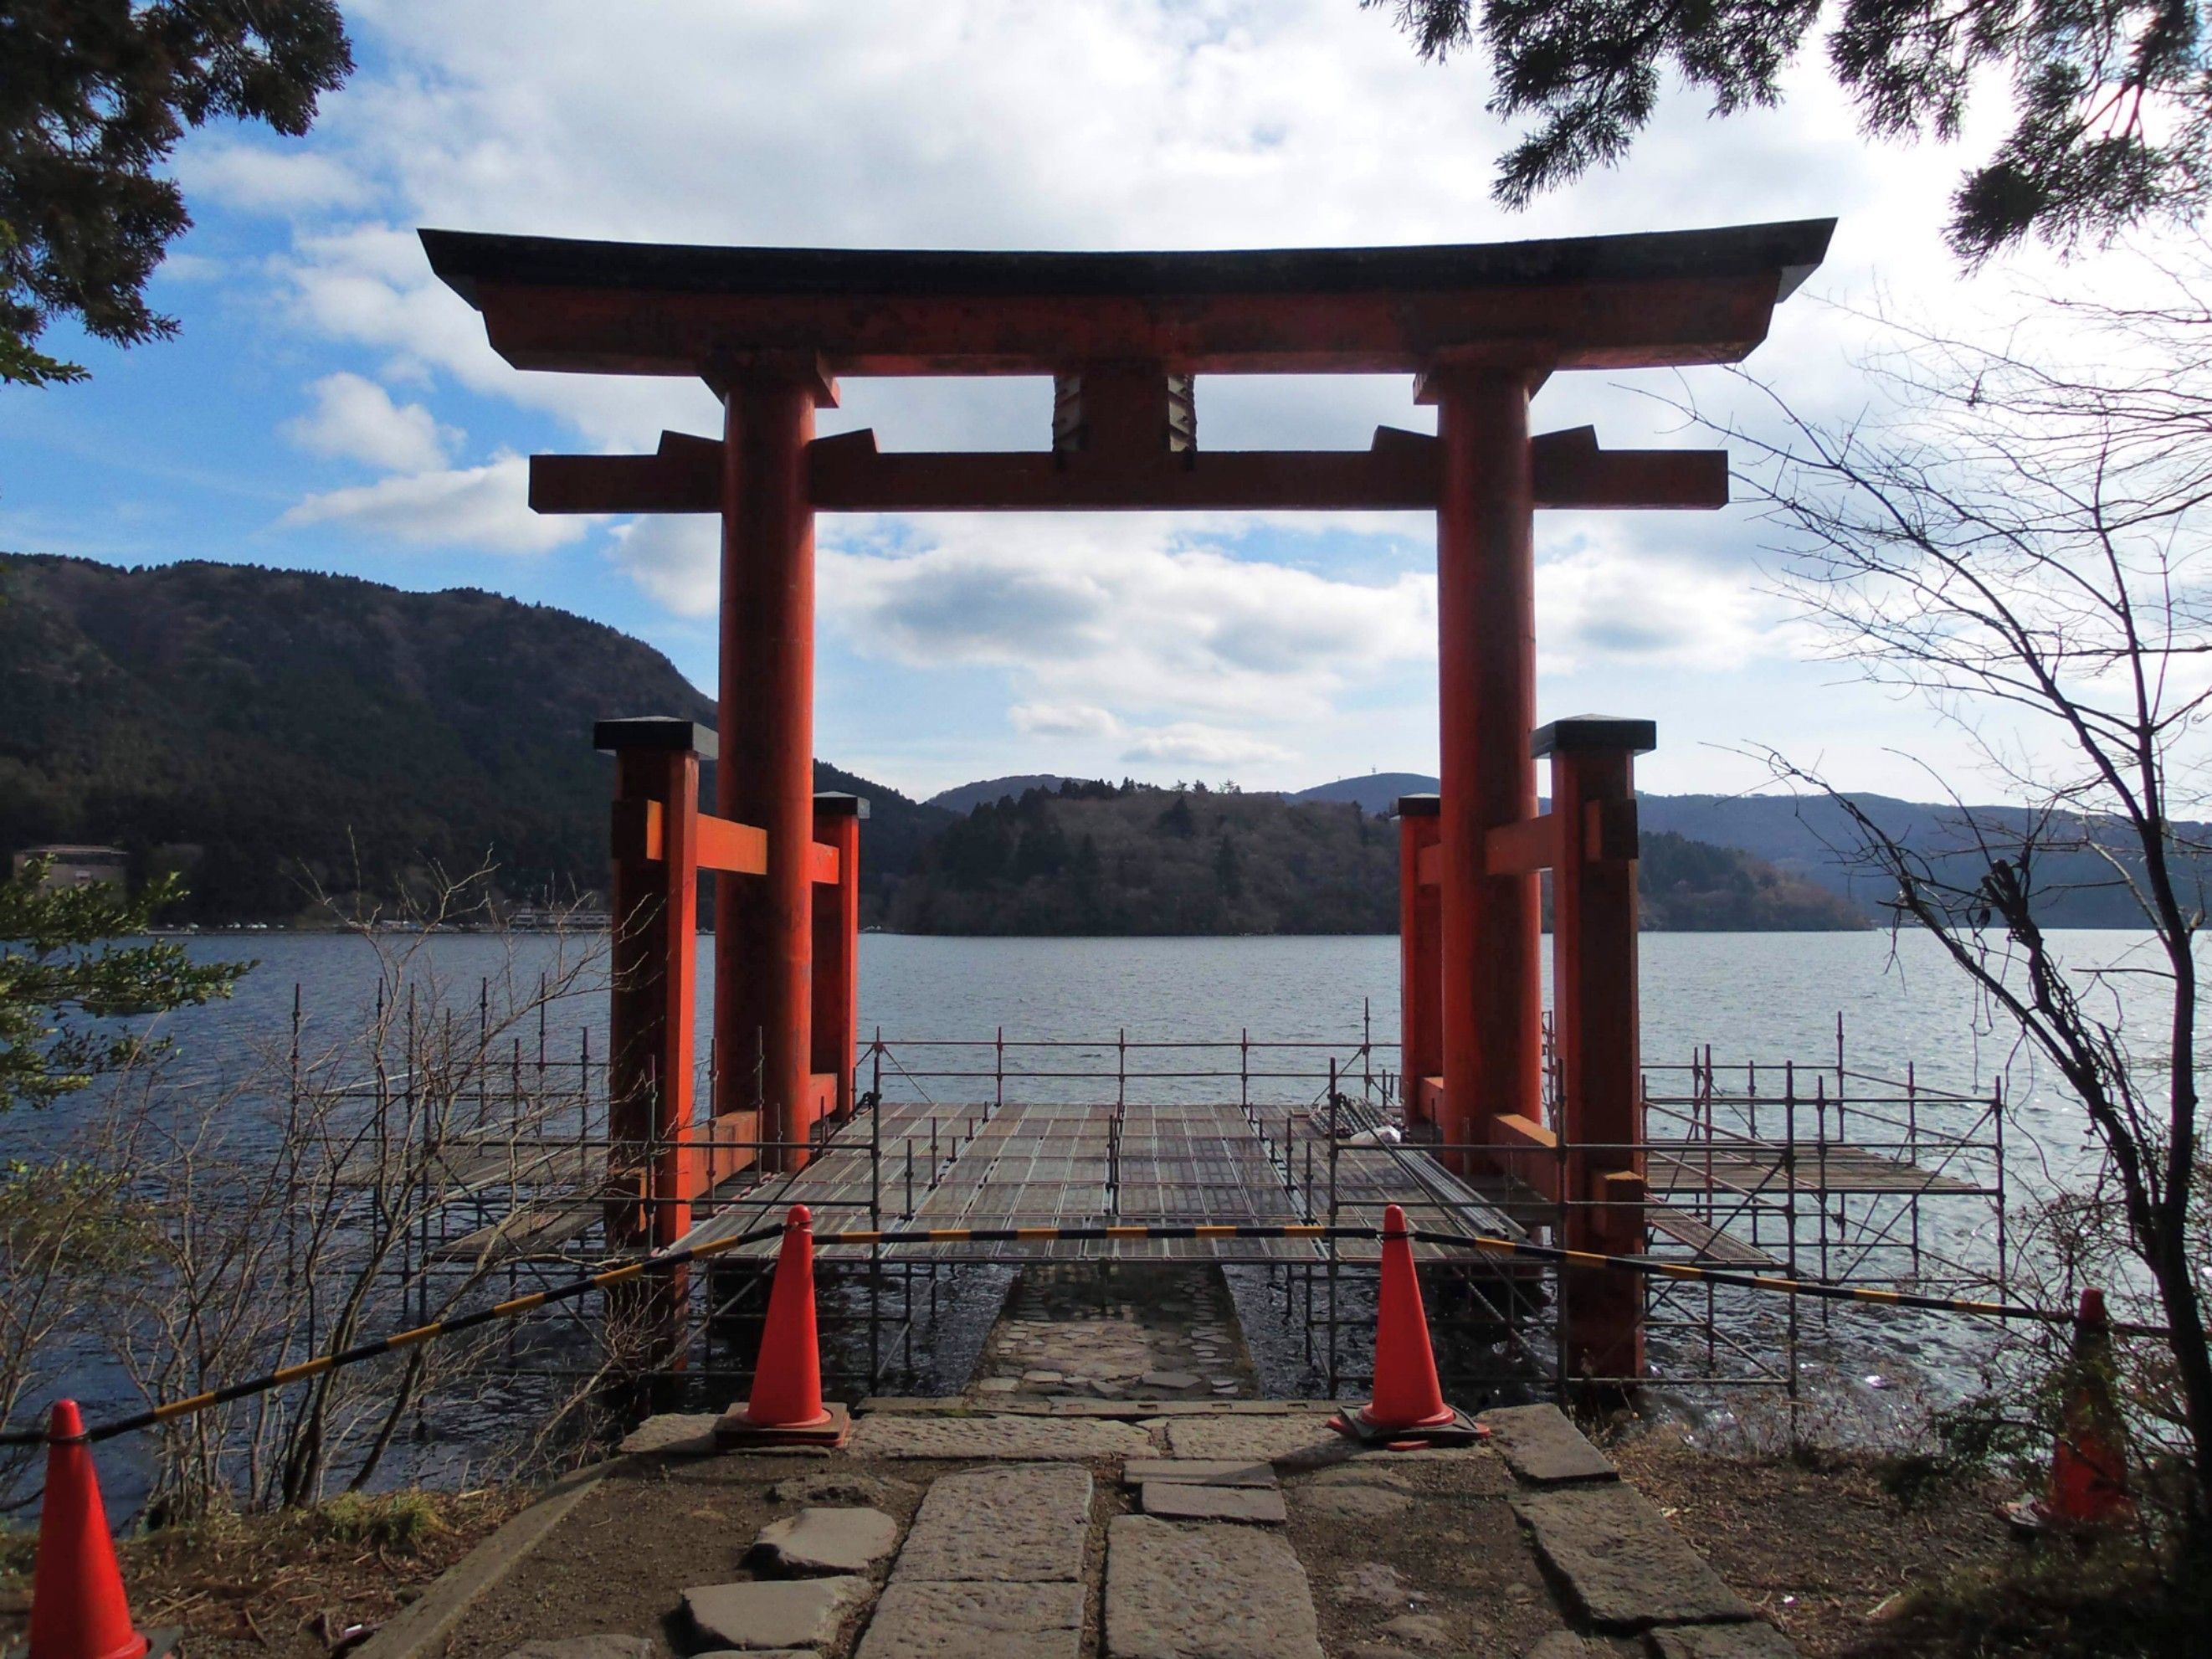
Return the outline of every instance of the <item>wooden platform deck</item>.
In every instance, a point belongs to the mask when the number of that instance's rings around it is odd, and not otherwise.
[[[734,1178],[703,1203],[685,1244],[714,1242],[779,1219],[792,1204],[809,1205],[818,1233],[869,1227],[897,1228],[1093,1227],[1123,1222],[1249,1225],[1330,1220],[1349,1226],[1380,1226],[1386,1205],[1404,1205],[1415,1228],[1522,1237],[1552,1219],[1552,1207],[1531,1191],[1493,1179],[1461,1180],[1413,1145],[1338,1143],[1331,1186],[1328,1121],[1316,1112],[1249,1117],[1233,1103],[1009,1103],[1000,1106],[887,1102],[878,1123],[863,1115],[839,1127],[806,1170],[792,1175]],[[1728,1141],[1659,1143],[1647,1155],[1652,1244],[1714,1267],[1767,1270],[1780,1265],[1773,1256],[1665,1199],[1711,1194],[1722,1203],[1775,1203],[1794,1186],[1798,1194],[1972,1194],[1984,1190],[1968,1180],[1852,1145],[1799,1143],[1790,1158],[1778,1143]],[[591,1148],[457,1140],[439,1153],[458,1199],[511,1188],[514,1209],[434,1248],[447,1261],[489,1261],[557,1255],[589,1232],[600,1217],[603,1156]],[[884,1247],[823,1246],[823,1261],[1209,1261],[1293,1264],[1328,1259],[1328,1248],[1307,1240],[1116,1239]],[[1339,1241],[1336,1261],[1371,1264],[1380,1255],[1375,1242]],[[776,1246],[764,1239],[734,1254],[765,1259]],[[1440,1261],[1454,1253],[1421,1243],[1417,1256]]]
[[[1326,1131],[1300,1114],[1256,1123],[1232,1104],[1128,1104],[1117,1114],[1109,1107],[1027,1103],[1006,1104],[985,1117],[979,1108],[890,1104],[882,1126],[881,1224],[933,1228],[1092,1227],[1125,1222],[1261,1225],[1327,1220]],[[1385,1204],[1406,1204],[1418,1224],[1497,1231],[1512,1224],[1474,1190],[1411,1149],[1340,1147],[1335,1180],[1339,1224],[1379,1226]],[[729,1237],[801,1202],[814,1209],[817,1231],[865,1225],[870,1184],[869,1127],[865,1119],[846,1125],[805,1172],[724,1189],[728,1206],[693,1230],[688,1243]],[[1306,1263],[1327,1258],[1327,1248],[1307,1240],[1116,1239],[885,1247],[884,1260],[1200,1261]],[[1376,1261],[1378,1244],[1340,1242],[1338,1261]],[[867,1246],[824,1246],[821,1260],[868,1259]],[[914,1200],[908,1213],[906,1174],[908,1146],[915,1150]],[[764,1257],[775,1250],[770,1240],[737,1253]],[[937,1127],[939,1160],[927,1158],[931,1123]],[[1419,1245],[1416,1254],[1438,1259],[1445,1251]],[[1314,1185],[1306,1185],[1310,1143]]]

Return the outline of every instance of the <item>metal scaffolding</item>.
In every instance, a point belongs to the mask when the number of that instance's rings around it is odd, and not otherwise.
[[[1366,1010],[1338,1042],[1132,1037],[865,1039],[854,1110],[817,1125],[803,1170],[763,1172],[765,1141],[708,1141],[703,1121],[689,1145],[752,1165],[691,1201],[686,1245],[734,1236],[804,1202],[827,1228],[1082,1226],[1116,1221],[1378,1225],[1386,1204],[1401,1205],[1419,1228],[1552,1243],[1566,1237],[1574,1188],[1519,1163],[1503,1172],[1407,1118],[1395,1043],[1376,1039]],[[2004,1109],[2001,1091],[1972,1097],[1851,1066],[1839,1019],[1832,1060],[1721,1063],[1709,1048],[1643,1073],[1644,1140],[1620,1147],[1644,1173],[1646,1256],[1832,1283],[1935,1291],[2003,1290]],[[427,1310],[459,1275],[511,1294],[633,1252],[608,1225],[646,1201],[634,1171],[662,1151],[609,1138],[605,1060],[583,1033],[560,1052],[540,1020],[535,1046],[520,1038],[438,1085],[462,1103],[432,1126],[428,1143],[394,1151],[424,1071],[418,1055],[359,1085],[374,1121],[335,1177],[367,1188],[403,1170],[419,1189],[393,1264],[404,1304]],[[914,1376],[944,1297],[1027,1261],[1215,1262],[1266,1288],[1269,1316],[1301,1326],[1310,1389],[1332,1395],[1366,1382],[1378,1247],[1333,1239],[1102,1240],[824,1247],[817,1265],[828,1373],[857,1393]],[[1645,1279],[1649,1372],[1635,1378],[1589,1375],[1564,1346],[1575,1275],[1529,1259],[1480,1258],[1419,1244],[1441,1364],[1462,1389],[1561,1393],[1586,1385],[1798,1386],[1804,1322],[1825,1329],[1831,1310],[1769,1309],[1712,1282]],[[775,1244],[768,1240],[730,1252],[687,1289],[686,1342],[661,1367],[698,1381],[735,1382],[746,1376]],[[518,1370],[560,1364],[556,1343],[518,1347]],[[607,1312],[586,1301],[567,1310],[583,1331]],[[1562,1139],[1547,1152],[1563,1170],[1582,1148]],[[1555,1088],[1546,1091],[1546,1127],[1559,1124]]]

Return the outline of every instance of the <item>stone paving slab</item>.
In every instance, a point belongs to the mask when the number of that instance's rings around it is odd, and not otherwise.
[[[688,1589],[683,1592],[683,1606],[705,1648],[746,1651],[820,1648],[834,1642],[847,1616],[867,1599],[872,1586],[854,1576],[786,1581],[750,1581]]]
[[[1781,1632],[1765,1623],[1694,1626],[1649,1632],[1646,1639],[1654,1659],[1798,1659],[1799,1649]]]
[[[1176,1525],[1146,1516],[1122,1516],[1109,1524],[1104,1601],[1104,1659],[1323,1659],[1310,1588],[1295,1552],[1280,1533],[1249,1527]]]
[[[1280,1491],[1158,1480],[1143,1482],[1140,1491],[1144,1512],[1169,1520],[1235,1522],[1253,1524],[1284,1524],[1288,1518]]]
[[[625,1455],[671,1454],[704,1455],[718,1449],[713,1431],[720,1418],[719,1413],[663,1413],[648,1417],[618,1443],[617,1451]]]
[[[1215,1460],[1188,1458],[1130,1458],[1122,1470],[1124,1484],[1134,1486],[1152,1481],[1182,1481],[1212,1486],[1274,1488],[1279,1484],[1273,1466],[1263,1461],[1231,1459]]]
[[[1618,1480],[1616,1468],[1555,1405],[1542,1404],[1492,1409],[1479,1419],[1492,1430],[1495,1445],[1517,1477],[1530,1484],[1542,1486],[1582,1481]]]
[[[1040,1464],[948,1474],[937,1480],[925,1498],[894,1568],[893,1582],[950,1583],[987,1581],[1015,1583],[1081,1579],[1093,1482],[1088,1470],[1063,1464]]]
[[[532,1640],[519,1645],[505,1656],[505,1659],[653,1659],[656,1651],[653,1643],[647,1638],[612,1634],[597,1634],[569,1638]]]
[[[1717,1624],[1750,1620],[1754,1613],[1632,1486],[1619,1483],[1560,1487],[1514,1497],[1515,1511],[1534,1533],[1538,1553],[1587,1622],[1601,1630],[1633,1632],[1660,1625]]]
[[[1025,1462],[1154,1455],[1159,1449],[1150,1432],[1139,1425],[1110,1419],[1047,1418],[1016,1415],[954,1418],[881,1414],[860,1420],[848,1447],[856,1456],[892,1459],[997,1460]]]
[[[1036,1416],[1126,1418],[1140,1413],[1162,1416],[1320,1416],[1325,1419],[1340,1408],[1333,1402],[1310,1401],[1129,1399],[1112,1401],[1061,1399],[1017,1398],[988,1402],[994,1413]],[[975,1403],[960,1396],[867,1396],[856,1409],[856,1415],[971,1416],[977,1409]]]
[[[863,1573],[897,1547],[898,1525],[892,1516],[872,1508],[807,1507],[762,1529],[754,1548],[766,1556],[778,1571],[793,1574]]]
[[[1280,1459],[1338,1456],[1348,1455],[1352,1443],[1328,1427],[1325,1417],[1265,1417],[1176,1418],[1169,1419],[1166,1429],[1170,1451],[1176,1457],[1223,1461],[1272,1462]]]
[[[885,1589],[874,1617],[856,1650],[854,1659],[1079,1659],[1083,1644],[1084,1589],[1079,1582],[1042,1583],[894,1583]]]

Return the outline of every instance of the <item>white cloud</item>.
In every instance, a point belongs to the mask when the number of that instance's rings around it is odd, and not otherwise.
[[[392,538],[416,546],[445,546],[499,553],[541,553],[583,536],[587,521],[574,518],[537,515],[527,507],[527,460],[503,453],[483,467],[394,475],[373,483],[312,495],[287,512],[280,522],[291,526],[339,524],[363,535]]]
[[[707,617],[716,613],[720,590],[720,520],[702,514],[640,518],[614,526],[613,560],[653,599],[678,616]]]
[[[1759,574],[1747,564],[1702,562],[1638,543],[1632,527],[1601,527],[1556,556],[1540,559],[1536,573],[1537,634],[1541,672],[1555,676],[1608,666],[1728,672],[1761,659],[1796,654],[1801,640],[1779,603],[1762,591]]]
[[[384,387],[358,374],[343,372],[322,377],[309,388],[315,402],[313,411],[288,422],[283,429],[289,441],[313,453],[356,460],[392,471],[426,471],[442,467],[462,435],[452,428],[441,427],[427,408],[419,404],[396,404]]]
[[[1133,763],[1186,763],[1214,767],[1271,765],[1293,759],[1292,750],[1255,738],[1245,733],[1197,722],[1181,721],[1150,731],[1135,741],[1121,754],[1122,761]]]
[[[1094,706],[1031,702],[1015,704],[1007,712],[1013,727],[1027,735],[1051,738],[1091,738],[1109,739],[1119,734],[1122,725],[1109,710]]]
[[[281,214],[308,210],[356,209],[368,205],[375,193],[370,184],[327,151],[295,147],[276,149],[233,142],[186,145],[176,156],[175,167],[179,181],[192,198],[206,198],[248,210]]]
[[[1435,650],[1434,578],[1417,571],[1367,582],[1340,579],[1274,560],[1234,556],[1232,538],[1195,537],[1151,515],[1102,519],[951,515],[911,528],[878,522],[827,527],[819,550],[823,611],[858,650],[917,667],[957,664],[1010,668],[1042,704],[1106,708],[1127,721],[1133,714],[1225,714],[1282,722],[1320,714],[1340,690]]]

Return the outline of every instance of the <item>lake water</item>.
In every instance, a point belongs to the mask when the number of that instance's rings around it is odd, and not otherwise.
[[[1398,965],[1395,936],[1037,939],[939,938],[869,933],[861,939],[860,1020],[864,1036],[879,1027],[887,1038],[1022,1036],[1044,1038],[1220,1039],[1357,1039],[1366,999],[1377,1042],[1395,1042]],[[1687,1060],[1693,1047],[1711,1043],[1717,1060],[1833,1063],[1837,1015],[1844,1017],[1852,1069],[1898,1072],[1916,1059],[1928,1082],[1966,1091],[1984,1089],[2008,1052],[1991,1046],[1963,981],[1933,940],[1870,933],[1801,934],[1646,933],[1640,943],[1644,1057],[1652,1065]],[[380,965],[369,945],[349,935],[244,933],[194,938],[188,947],[196,959],[258,958],[232,1000],[174,1016],[169,1030],[197,1060],[215,1063],[240,1043],[281,1038],[298,986],[310,1021],[350,1022],[374,993]],[[479,977],[526,985],[579,945],[548,938],[443,934],[419,941],[427,961],[472,1004]],[[2118,961],[2138,943],[2130,934],[2084,931],[2059,936],[2081,963]],[[605,1006],[594,981],[553,1021],[556,1032],[605,1034]],[[711,1006],[712,951],[701,950],[702,1043]],[[386,936],[382,948],[404,951],[415,942]]]
[[[1378,1046],[1396,1038],[1397,940],[1393,937],[987,939],[866,935],[861,944],[862,1034],[880,1029],[890,1044],[919,1038],[1085,1039],[1102,1058],[1123,1030],[1131,1041],[1322,1040],[1349,1054],[1361,1038],[1364,1005]],[[1650,934],[1642,939],[1641,984],[1646,1063],[1678,1064],[1708,1043],[1717,1062],[1834,1066],[1839,1013],[1852,1072],[1900,1075],[1911,1062],[1923,1085],[1983,1095],[2009,1060],[2013,1170],[2076,1172],[2089,1156],[2082,1114],[2038,1079],[1989,1024],[1934,940],[1866,934]],[[191,1071],[216,1076],[242,1066],[246,1053],[285,1041],[297,989],[310,1036],[356,1027],[380,979],[377,950],[357,937],[256,933],[192,939],[195,957],[258,957],[232,1001],[173,1016],[168,1026]],[[1966,1377],[1983,1336],[1961,1320],[1874,1316],[1854,1310],[1839,1316],[1808,1358],[1832,1386],[1916,1368],[1949,1387]],[[441,976],[454,1005],[472,1009],[481,980],[527,988],[579,951],[576,941],[448,934],[381,939],[380,949],[419,952],[414,973]],[[547,1017],[547,1046],[557,1054],[605,1053],[605,995],[599,981],[590,977]],[[2063,936],[2069,956],[2083,966],[2119,961],[2136,943],[2127,934],[2078,933]],[[118,1377],[76,1376],[71,1386],[116,1410],[135,1404]],[[1994,1250],[1986,1208],[1948,1243],[1966,1256]],[[1255,1334],[1263,1366],[1296,1367],[1295,1343],[1278,1331]],[[9,1127],[20,1146],[65,1128],[67,1109],[34,1122],[20,1115]],[[963,1334],[947,1328],[948,1348],[972,1348],[974,1322]],[[957,1084],[929,1091],[938,1099],[962,1098]],[[702,987],[702,1052],[711,987]],[[711,977],[711,948],[702,948],[702,972]]]

